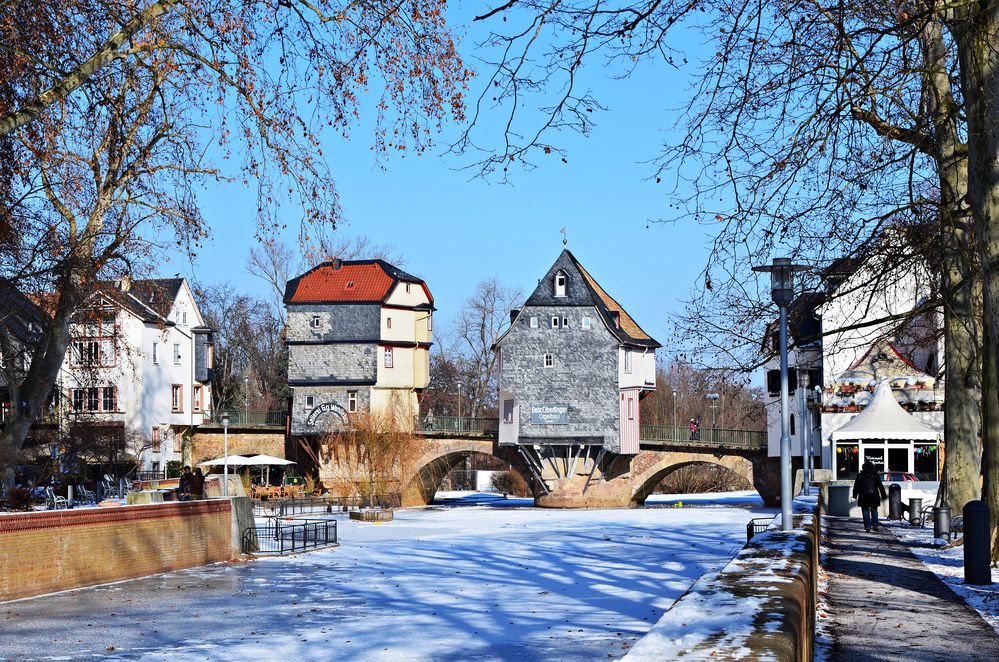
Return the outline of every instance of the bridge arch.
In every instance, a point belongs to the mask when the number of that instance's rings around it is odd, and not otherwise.
[[[682,467],[700,464],[708,464],[722,467],[745,479],[756,488],[756,484],[754,480],[754,464],[749,458],[739,455],[729,454],[718,456],[706,453],[667,452],[659,454],[657,461],[634,477],[631,501],[631,506],[638,506],[643,505],[648,497],[659,483],[670,474]]]
[[[496,457],[513,468],[529,485],[527,468],[523,464],[519,456],[498,447],[490,440],[435,440],[429,444],[425,453],[409,464],[410,469],[402,478],[402,507],[425,505],[431,503],[438,489],[451,470],[457,467],[469,457],[476,454],[486,455]]]

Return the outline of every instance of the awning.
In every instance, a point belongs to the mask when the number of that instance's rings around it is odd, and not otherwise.
[[[243,458],[246,461],[242,464],[249,466],[274,466],[295,464],[295,462],[286,459],[264,454],[259,454]]]
[[[227,458],[224,457],[208,461],[202,462],[199,464],[206,466],[223,466],[227,464],[230,466],[244,466],[252,463],[246,457],[239,455],[232,455]]]
[[[845,425],[831,434],[832,441],[868,439],[914,440],[938,441],[940,434],[925,425],[902,408],[895,399],[888,381],[883,379],[878,386],[873,397],[865,409],[854,417]]]

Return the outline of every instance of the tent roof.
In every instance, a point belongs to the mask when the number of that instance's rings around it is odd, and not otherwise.
[[[244,464],[250,466],[262,466],[266,465],[273,466],[288,465],[295,464],[295,462],[286,459],[259,453],[258,455],[246,457]]]
[[[832,440],[859,439],[935,440],[939,439],[939,433],[925,425],[903,409],[895,399],[888,381],[884,379],[878,386],[872,399],[862,412],[858,414],[845,425],[832,433]]]
[[[240,455],[229,455],[227,461],[225,456],[212,460],[199,463],[204,466],[222,466],[227,463],[230,466],[241,466],[249,464],[248,458]]]

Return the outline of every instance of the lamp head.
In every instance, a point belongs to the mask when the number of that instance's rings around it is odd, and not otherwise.
[[[793,301],[793,277],[795,272],[809,270],[806,266],[793,264],[790,258],[774,258],[773,264],[753,267],[753,271],[762,272],[769,272],[771,276],[771,288],[772,300],[780,307],[787,307]]]
[[[227,412],[222,414],[221,420],[223,427],[228,427],[230,422],[229,414]]]

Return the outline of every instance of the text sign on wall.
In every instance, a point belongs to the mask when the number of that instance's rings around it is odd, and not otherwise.
[[[311,411],[308,416],[305,423],[307,427],[313,427],[318,417],[322,414],[332,412],[338,417],[341,422],[345,421],[346,410],[341,405],[331,402],[320,404]]]
[[[531,405],[531,423],[537,425],[564,425],[568,424],[568,404],[562,404],[540,403]]]

